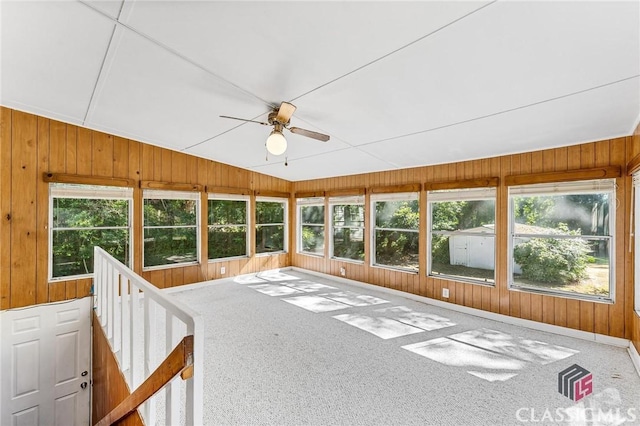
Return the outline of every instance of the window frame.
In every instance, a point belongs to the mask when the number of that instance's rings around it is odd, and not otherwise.
[[[361,264],[365,264],[366,254],[366,250],[363,249],[364,258],[360,260],[335,256],[334,251],[335,243],[334,245],[335,229],[358,229],[362,231],[363,239],[363,245],[366,238],[366,228],[365,219],[367,214],[366,209],[365,197],[360,195],[359,195],[356,196],[330,197],[328,201],[329,208],[328,215],[330,237],[329,246],[329,258],[341,261]],[[338,205],[345,205],[362,206],[363,210],[363,223],[362,227],[346,226],[342,226],[336,227],[333,218],[333,208]]]
[[[640,316],[640,237],[640,195],[638,191],[640,188],[640,170],[632,173],[632,188],[633,216],[632,220],[634,225],[633,233],[634,243],[634,310],[636,315]]]
[[[296,253],[320,258],[324,258],[325,256],[327,244],[326,243],[326,231],[327,215],[324,197],[312,197],[310,198],[300,198],[296,199],[296,229],[297,233],[296,244]],[[322,250],[322,254],[306,251],[303,248],[302,231],[303,226],[310,226],[320,228],[322,228],[322,232],[324,237]],[[302,223],[302,207],[322,207],[323,211],[323,224],[311,223]]]
[[[426,274],[428,277],[491,287],[496,287],[496,260],[498,251],[496,233],[497,219],[497,191],[496,187],[484,187],[477,188],[427,191],[427,215]],[[459,235],[476,236],[489,236],[493,238],[494,253],[493,254],[493,281],[489,282],[478,279],[441,274],[436,275],[432,274],[432,238],[435,232],[436,235],[443,235],[451,237]],[[494,224],[493,233],[476,233],[460,231],[432,231],[432,222],[433,204],[441,202],[468,201],[486,201],[490,200],[494,202]]]
[[[127,229],[129,236],[128,240],[129,250],[128,256],[129,260],[127,267],[132,268],[134,263],[133,236],[134,228],[133,224],[134,220],[133,209],[133,188],[127,187],[118,187],[103,185],[71,184],[59,183],[53,182],[49,184],[49,206],[48,255],[48,282],[54,282],[86,278],[93,276],[93,273],[72,275],[57,277],[53,276],[54,239],[53,235],[55,231],[64,230],[84,230],[117,229]],[[95,199],[126,200],[128,205],[127,210],[127,219],[128,225],[125,227],[90,227],[68,228],[55,228],[53,219],[54,215],[54,198]]]
[[[260,196],[255,199],[254,223],[253,229],[254,247],[254,252],[255,256],[266,256],[284,254],[288,253],[289,245],[289,198]],[[283,240],[283,249],[281,250],[270,252],[258,252],[257,247],[257,226],[283,226],[284,233]],[[257,202],[276,202],[284,205],[283,217],[284,223],[277,223],[259,224],[257,216],[258,213]]]
[[[239,259],[245,259],[250,257],[250,237],[249,233],[250,221],[250,197],[246,195],[230,194],[212,193],[207,193],[207,236],[212,228],[231,227],[245,227],[245,237],[246,241],[245,246],[245,255],[231,256],[211,259],[207,244],[207,259],[209,263]],[[244,201],[246,211],[245,218],[246,224],[217,225],[213,225],[209,224],[209,201]]]
[[[520,291],[566,298],[611,304],[615,303],[616,276],[615,265],[616,227],[616,192],[617,184],[615,179],[598,179],[594,180],[567,181],[547,183],[508,186],[508,233],[507,250],[508,291]],[[608,220],[609,236],[580,235],[580,237],[589,240],[609,240],[609,293],[608,297],[559,290],[547,290],[530,286],[516,284],[513,279],[514,251],[514,238],[530,235],[528,234],[515,234],[514,196],[559,196],[566,195],[595,194],[598,193],[610,193],[609,204],[609,216]],[[572,238],[567,236],[548,234],[536,234],[534,238]]]
[[[406,201],[416,201],[418,205],[418,209],[420,209],[420,192],[402,192],[400,193],[386,193],[372,194],[370,198],[370,260],[369,265],[373,267],[393,270],[408,273],[419,274],[419,267],[416,269],[376,263],[376,231],[381,230],[385,231],[410,232],[418,234],[418,241],[420,238],[420,225],[416,230],[395,228],[378,228],[376,224],[376,202],[383,202]],[[418,250],[418,258],[419,256],[419,248]]]
[[[200,225],[201,209],[200,192],[180,191],[168,190],[143,189],[142,194],[142,216],[141,221],[142,225],[141,246],[142,270],[147,271],[176,268],[197,265],[201,263],[201,238]],[[145,230],[150,229],[160,229],[163,228],[179,229],[188,228],[196,228],[196,260],[192,261],[161,265],[145,266]],[[196,202],[195,215],[195,225],[163,226],[146,226],[144,220],[144,207],[147,199],[189,200]]]

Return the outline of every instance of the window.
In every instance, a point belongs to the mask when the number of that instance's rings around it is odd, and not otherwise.
[[[175,265],[193,264],[198,262],[198,215],[200,194],[196,192],[186,192],[151,190],[145,190],[143,194],[143,228],[144,232],[143,267],[148,268]]]
[[[235,257],[248,256],[247,222],[248,224],[248,197],[244,196],[234,196],[219,194],[209,194],[208,205],[208,259],[212,260]]]
[[[264,197],[256,199],[256,254],[265,253],[286,252],[287,222],[287,199],[269,198]]]
[[[549,293],[555,293],[582,298],[613,300],[613,266],[611,262],[614,248],[615,202],[615,180],[588,181],[518,186],[509,188],[510,206],[510,247],[511,287]]]
[[[94,246],[99,246],[126,265],[131,267],[132,237],[131,227],[132,189],[100,186],[61,184],[50,184],[50,236],[49,279],[55,279],[84,276],[93,273],[93,254]]]
[[[298,208],[298,252],[317,255],[324,256],[325,227],[325,219],[324,198],[302,198],[297,200]]]
[[[372,265],[383,266],[413,271],[418,271],[419,224],[419,206],[417,193],[402,193],[400,194],[381,194],[372,196],[372,216],[374,225],[372,245],[374,249],[372,259]]]
[[[495,188],[480,188],[478,189],[430,191],[427,196],[428,202],[428,275],[432,276],[452,278],[456,280],[491,284],[495,283]]]
[[[330,199],[331,221],[332,250],[331,256],[335,258],[352,260],[357,261],[364,261],[364,197],[358,196],[356,197],[340,197]]]

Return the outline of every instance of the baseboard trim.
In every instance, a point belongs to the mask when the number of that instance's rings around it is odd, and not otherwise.
[[[640,354],[633,343],[634,342],[630,342],[628,350],[629,354],[639,376],[640,376]]]
[[[378,291],[391,294],[435,306],[467,314],[527,328],[595,342],[617,347],[625,348],[629,348],[630,344],[630,340],[600,334],[582,331],[554,325],[519,318],[446,302],[393,289],[379,286],[319,272],[291,266],[281,270],[291,270],[357,286],[367,288],[374,288]]]

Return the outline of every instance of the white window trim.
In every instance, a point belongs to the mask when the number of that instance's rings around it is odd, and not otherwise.
[[[640,196],[638,192],[640,188],[640,171],[633,173],[632,200],[633,206],[631,222],[634,226],[633,232],[634,246],[634,310],[640,317],[640,238],[637,237],[640,235]]]
[[[324,199],[323,197],[314,197],[312,198],[298,198],[296,201],[296,228],[297,232],[296,251],[299,254],[321,258],[325,258],[326,238],[326,215]],[[323,245],[322,254],[315,253],[307,251],[304,252],[302,238],[302,227],[304,226],[322,227],[325,238]],[[323,207],[323,223],[319,224],[303,223],[301,211],[303,207],[315,207]]]
[[[54,231],[53,218],[54,207],[53,198],[99,199],[125,199],[128,203],[128,224],[127,228],[129,233],[129,259],[130,265],[128,267],[132,268],[134,260],[133,241],[133,223],[134,219],[133,210],[133,188],[125,187],[116,187],[76,184],[67,184],[51,183],[49,186],[49,204],[48,255],[48,282],[55,282],[86,278],[93,276],[93,274],[82,274],[58,277],[53,277],[53,235]],[[85,227],[77,229],[125,229],[125,227]]]
[[[376,263],[375,252],[376,252],[375,239],[375,234],[376,230],[381,229],[387,231],[414,232],[419,235],[419,228],[415,230],[390,228],[376,228],[376,212],[375,203],[383,201],[419,201],[419,192],[409,192],[407,193],[391,193],[373,194],[370,198],[370,221],[371,225],[370,230],[370,266],[378,268],[387,269],[414,274],[419,274],[419,269],[417,270],[389,265],[380,264]]]
[[[357,264],[364,264],[364,260],[358,260],[336,256],[334,254],[334,233],[335,227],[333,221],[333,207],[337,205],[359,205],[365,208],[365,200],[364,196],[347,196],[345,197],[333,197],[329,198],[329,211],[327,215],[330,227],[329,250],[329,258],[345,262],[349,262]],[[362,229],[363,235],[364,237],[366,229],[364,223],[362,227],[338,227],[341,228],[347,228]],[[365,211],[364,215],[366,215]]]
[[[616,287],[615,276],[615,252],[616,238],[615,224],[616,212],[616,184],[615,179],[602,179],[600,180],[591,180],[542,184],[513,186],[508,188],[508,245],[507,249],[508,277],[508,290],[513,291],[518,291],[596,302],[611,304],[615,303],[615,291]],[[515,284],[513,278],[513,250],[514,232],[515,224],[513,195],[536,196],[591,194],[595,193],[607,193],[611,195],[609,202],[609,228],[610,232],[609,257],[609,297],[597,296],[557,290],[548,290]],[[604,239],[603,236],[596,236],[596,239]],[[547,235],[536,235],[543,238]],[[558,235],[553,235],[552,238],[558,238]]]
[[[286,198],[260,196],[262,197],[256,197],[256,204],[259,202],[276,202],[284,204],[284,212],[283,214],[284,224],[257,224],[257,206],[254,215],[256,218],[252,232],[254,233],[254,241],[255,239],[255,234],[258,225],[265,226],[275,226],[282,225],[284,229],[284,233],[283,250],[271,252],[257,253],[257,248],[255,248],[255,257],[262,257],[267,256],[284,254],[288,253],[289,225],[289,218],[288,214],[289,210],[289,200]]]
[[[201,212],[200,192],[190,191],[177,191],[155,190],[144,189],[142,196],[142,215],[141,219],[142,225],[142,237],[141,246],[143,271],[149,271],[178,268],[200,264],[201,256],[200,212]],[[190,200],[196,201],[196,210],[195,215],[197,224],[193,225],[167,226],[152,227],[156,229],[163,228],[196,228],[196,260],[194,261],[163,265],[145,266],[144,232],[146,228],[144,221],[144,202],[148,199]]]
[[[246,239],[245,255],[233,256],[211,259],[207,249],[207,257],[208,263],[212,263],[237,259],[245,259],[250,257],[250,237],[249,233],[250,219],[250,198],[248,195],[232,194],[208,193],[207,201],[215,200],[238,201],[245,201],[246,205],[246,223],[243,225],[223,225],[226,226],[234,226],[238,227],[243,226],[245,227]],[[221,225],[209,225],[208,220],[208,203],[207,205],[207,232],[212,228],[219,227]]]
[[[434,231],[432,229],[432,207],[434,203],[440,202],[463,201],[494,201],[494,215],[497,205],[497,191],[495,187],[488,187],[484,188],[462,189],[430,191],[427,192],[427,220],[426,275],[430,277],[452,281],[461,282],[492,287],[496,287],[496,261],[497,255],[496,232],[496,221],[494,216],[494,229],[493,233],[472,233],[461,231],[435,231],[439,235],[471,235],[475,236],[480,235],[493,237],[494,243],[494,275],[493,282],[488,282],[473,278],[453,276],[444,274],[433,275],[431,272],[432,266],[432,236]]]

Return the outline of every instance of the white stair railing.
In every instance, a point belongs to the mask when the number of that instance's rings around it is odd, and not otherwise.
[[[203,373],[204,337],[201,316],[186,306],[168,296],[100,248],[95,246],[94,257],[94,281],[95,311],[129,388],[133,392],[171,352],[174,347],[187,335],[193,335],[193,377],[183,382],[178,375],[161,391],[147,401],[140,412],[146,425],[201,425],[203,421]]]

